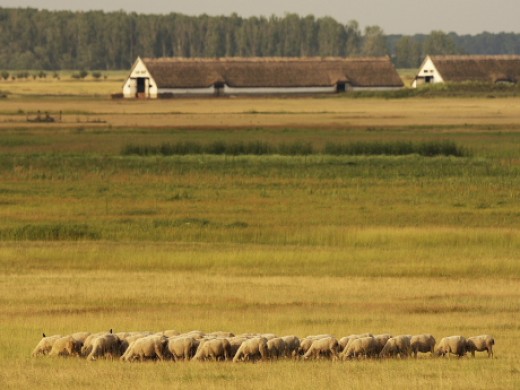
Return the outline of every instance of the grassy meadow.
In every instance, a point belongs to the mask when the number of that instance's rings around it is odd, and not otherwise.
[[[463,98],[353,99],[338,97],[258,99],[191,99],[141,102],[111,100],[88,92],[80,96],[9,96],[0,102],[0,387],[4,388],[262,388],[439,388],[512,389],[520,387],[520,359],[516,341],[520,336],[520,99]],[[477,359],[433,359],[425,355],[416,360],[328,362],[270,362],[255,364],[172,362],[124,364],[118,361],[36,358],[29,356],[42,334],[110,330],[221,330],[303,335],[331,333],[339,337],[362,332],[403,334],[432,333],[439,341],[443,336],[491,334],[496,338],[495,360],[477,353]],[[305,142],[322,148],[326,143],[424,141],[451,141],[468,151],[464,157],[404,155],[400,156],[362,155],[230,155],[138,156],[123,153],[128,144],[150,146],[180,142],[265,142],[275,145]],[[25,120],[37,111],[63,114],[61,123],[36,123]]]

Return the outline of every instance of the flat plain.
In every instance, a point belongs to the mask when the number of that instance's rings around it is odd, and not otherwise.
[[[52,93],[36,81],[27,83],[27,93],[11,94],[0,102],[0,385],[4,388],[187,388],[311,388],[436,388],[511,389],[520,387],[519,353],[515,342],[520,336],[520,100],[516,98],[411,98],[401,99],[332,97],[278,98],[178,99],[155,101],[112,100],[95,91],[115,91],[106,81],[82,83],[83,93],[62,96],[63,89]],[[418,359],[329,362],[278,361],[253,364],[170,362],[124,364],[118,361],[87,362],[81,359],[31,358],[30,353],[42,334],[65,333],[109,330],[220,330],[303,335],[331,333],[339,337],[360,332],[404,334],[431,333],[436,336],[492,334],[496,338],[495,360],[478,353],[476,359],[434,359],[426,355]],[[217,155],[147,156],[123,154],[125,144],[155,145],[188,141],[203,143],[260,141],[275,144],[422,141],[449,140],[468,150],[466,157],[309,155]],[[31,122],[38,111],[62,119],[52,123]]]

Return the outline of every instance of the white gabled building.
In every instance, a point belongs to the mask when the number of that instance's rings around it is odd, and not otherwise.
[[[210,96],[233,95],[316,94],[344,92],[350,90],[386,90],[403,88],[403,84],[389,57],[378,57],[330,58],[237,58],[205,59],[168,58],[146,59],[137,58],[123,87],[123,97],[128,98],[150,98],[195,95],[206,95]]]
[[[151,75],[142,59],[139,56],[132,67],[130,74],[123,87],[123,96],[126,98],[158,98],[158,87],[152,75]]]

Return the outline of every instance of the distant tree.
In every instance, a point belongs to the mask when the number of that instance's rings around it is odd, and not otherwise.
[[[414,68],[419,66],[422,57],[421,46],[416,40],[409,36],[402,36],[397,42],[395,48],[395,65],[400,68]]]
[[[457,54],[461,51],[458,50],[454,40],[451,36],[441,31],[432,31],[426,39],[424,43],[423,49],[424,55],[442,55]]]
[[[361,50],[362,38],[362,34],[359,28],[358,21],[352,20],[347,23],[346,28],[346,54],[351,56],[359,54]]]
[[[362,54],[366,56],[380,56],[388,54],[388,50],[384,33],[382,29],[378,26],[366,26],[365,31],[364,37],[363,39]]]
[[[1,72],[1,76],[4,80],[8,80],[10,76],[10,73],[7,71],[3,71]]]

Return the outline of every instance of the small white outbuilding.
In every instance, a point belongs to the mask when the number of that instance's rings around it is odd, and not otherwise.
[[[492,84],[501,82],[516,83],[520,80],[520,56],[516,55],[459,55],[433,56],[428,55],[424,60],[412,84],[414,88],[427,84],[473,82],[492,83]]]

